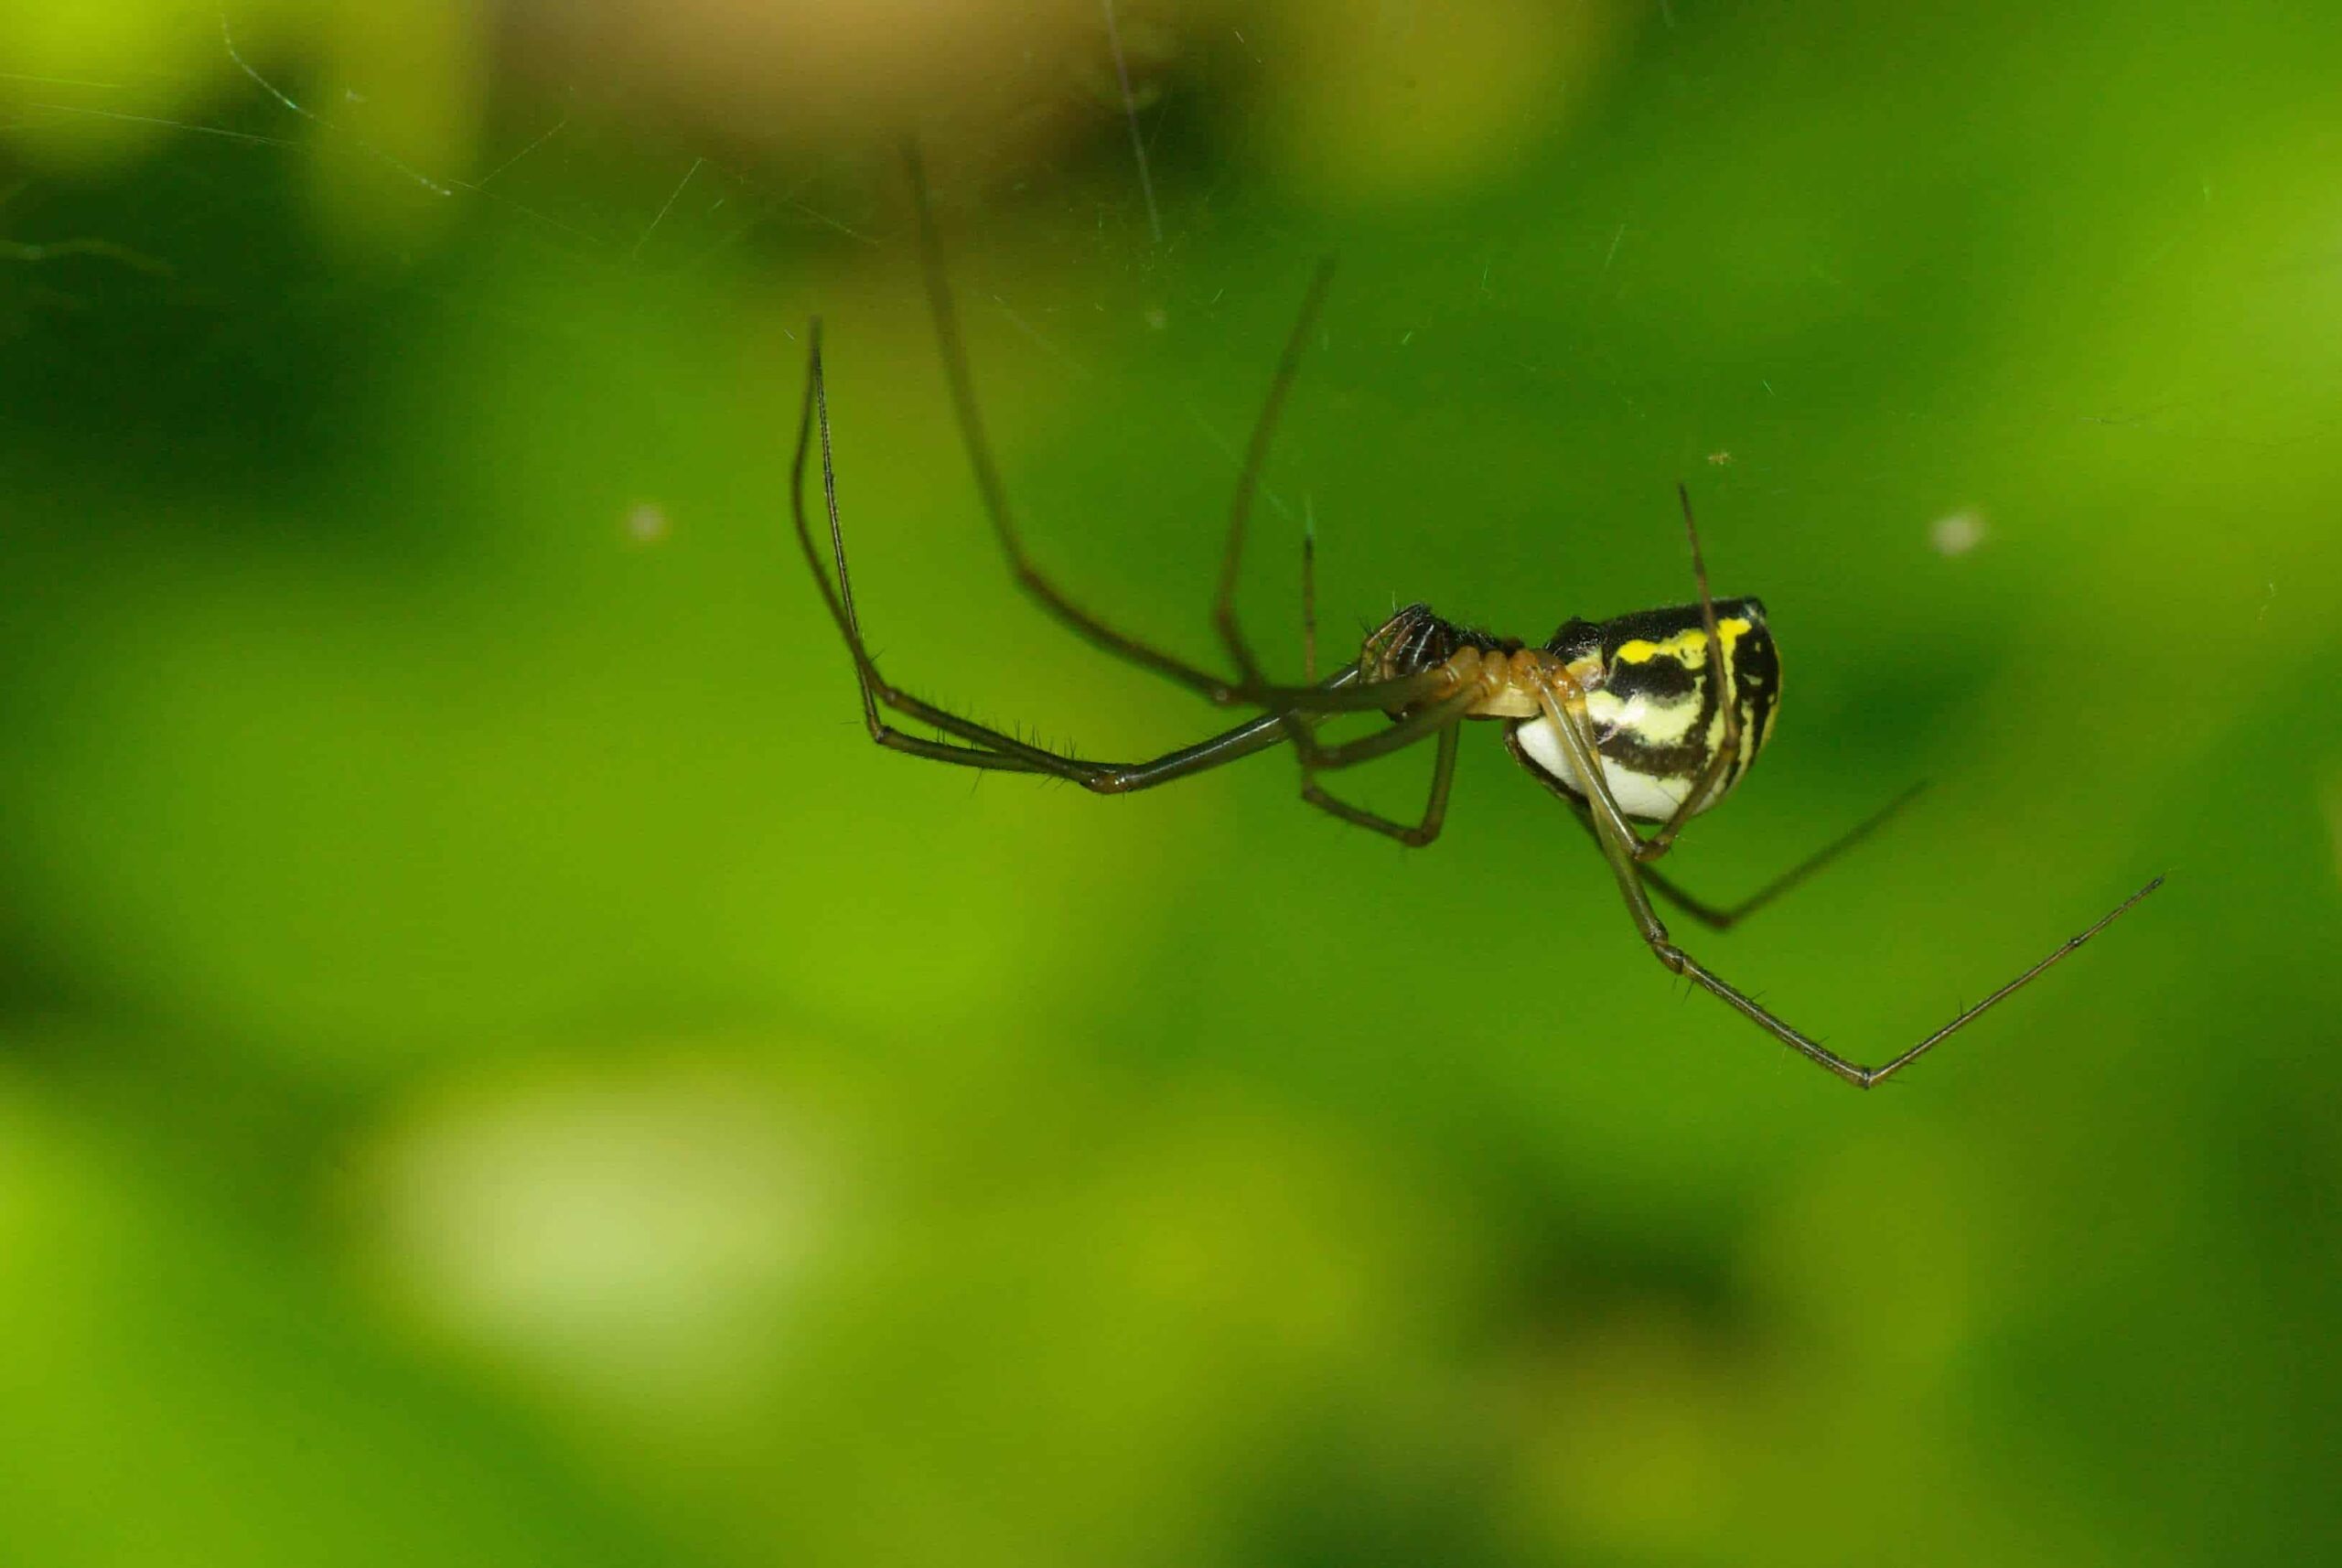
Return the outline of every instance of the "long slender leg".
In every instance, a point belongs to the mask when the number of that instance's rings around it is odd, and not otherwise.
[[[954,411],[983,506],[1017,584],[1058,620],[1096,647],[1207,695],[1226,692],[1229,682],[1187,661],[1111,628],[1069,597],[1035,566],[1025,549],[983,427],[943,261],[940,241],[921,158],[914,145],[905,152],[915,199],[926,284]]]
[[[1035,565],[1026,549],[983,424],[921,161],[915,147],[905,150],[917,209],[925,280],[954,412],[983,507],[1017,584],[1053,617],[1092,645],[1202,694],[1220,706],[1248,704],[1310,712],[1345,712],[1403,706],[1411,698],[1400,682],[1383,682],[1331,694],[1324,686],[1274,686],[1254,682],[1232,682],[1111,627],[1070,598]],[[1313,288],[1309,311],[1324,290],[1322,278]],[[1252,479],[1241,482],[1240,492],[1249,491]]]
[[[1072,780],[1098,793],[1122,793],[1157,786],[1273,747],[1288,739],[1288,717],[1282,711],[1266,714],[1205,740],[1142,763],[1101,763],[1035,746],[916,698],[886,682],[867,650],[854,605],[838,504],[821,355],[820,322],[811,324],[808,381],[792,472],[792,521],[801,550],[856,668],[867,727],[874,741],[890,749],[945,763],[979,768],[1047,774]],[[817,431],[835,583],[832,582],[814,541],[804,503],[805,480]],[[904,714],[964,744],[908,736],[886,722],[881,708]],[[1352,667],[1339,671],[1313,691],[1331,699],[1345,697],[1360,678]]]
[[[837,499],[821,351],[821,324],[817,317],[809,326],[809,362],[807,386],[792,469],[791,509],[795,533],[826,605],[854,661],[866,725],[875,742],[892,749],[962,766],[1047,773],[1085,781],[1096,772],[1093,765],[1030,746],[908,696],[885,682],[866,650],[854,603]],[[821,466],[836,579],[833,585],[816,546],[804,506],[804,485],[816,427],[820,435]],[[958,746],[904,735],[885,722],[881,707],[902,713],[972,746]]]
[[[1895,1074],[2065,959],[2163,884],[2159,875],[2015,977],[1954,1017],[1951,1021],[1878,1067],[1864,1066],[1836,1054],[1791,1026],[1694,960],[1676,944],[1650,905],[1633,844],[1613,827],[1609,816],[1596,811],[1590,816],[1598,842],[1641,935],[1663,967],[1693,981],[1789,1047],[1854,1087],[1868,1089]],[[1546,705],[1573,767],[1593,789],[1606,792],[1591,732],[1584,721],[1548,692]]]
[[[1460,722],[1485,694],[1477,683],[1467,684],[1391,723],[1388,727],[1343,745],[1323,748],[1313,744],[1305,759],[1309,773],[1344,769],[1401,750],[1442,728]]]
[[[1926,789],[1926,782],[1916,783],[1878,810],[1743,898],[1720,906],[1697,897],[1648,865],[1642,870],[1643,882],[1682,912],[1714,931],[1726,931],[1798,886],[1873,834]],[[1599,843],[1600,835],[1595,825],[1593,809],[1586,800],[1554,779],[1525,755],[1514,731],[1507,730],[1505,745],[1528,773],[1570,808],[1574,819]]]
[[[1487,696],[1494,667],[1457,684],[1446,694],[1394,721],[1389,728],[1340,746],[1321,748],[1309,734],[1295,745],[1301,766],[1303,799],[1350,824],[1370,828],[1411,847],[1422,847],[1435,840],[1443,824],[1449,794],[1460,726],[1475,706]],[[1401,749],[1434,732],[1439,739],[1429,799],[1421,820],[1409,825],[1337,798],[1317,782],[1318,773],[1349,768]]]
[[[1329,257],[1319,262],[1282,352],[1267,394],[1252,432],[1231,503],[1213,609],[1213,620],[1223,645],[1237,666],[1243,688],[1259,688],[1264,684],[1262,671],[1238,620],[1234,602],[1247,522],[1284,401],[1297,375],[1301,357],[1331,280],[1333,264]]]
[[[1304,683],[1315,684],[1316,681],[1316,625],[1315,583],[1315,545],[1314,526],[1305,520],[1301,585],[1304,652]]]
[[[1332,262],[1322,258],[1286,341],[1249,441],[1231,502],[1213,608],[1214,625],[1246,688],[1262,686],[1263,675],[1236,616],[1234,601],[1245,534],[1253,499],[1283,405],[1298,371],[1300,358],[1331,279]],[[1315,783],[1314,773],[1326,765],[1310,725],[1296,714],[1287,719],[1286,730],[1303,766],[1303,799],[1348,822],[1402,836],[1414,831],[1374,812],[1342,802]],[[1314,683],[1316,664],[1315,530],[1304,523],[1302,583],[1305,680]],[[1444,813],[1444,788],[1434,782]]]
[[[1121,793],[1158,785],[1274,746],[1285,740],[1284,715],[1268,714],[1210,738],[1140,764],[1099,763],[1035,746],[911,696],[885,681],[866,649],[854,604],[838,506],[817,320],[811,325],[807,390],[792,471],[792,519],[797,538],[824,601],[855,665],[867,728],[875,743],[923,758],[979,768],[1047,774],[1071,780],[1100,793]],[[813,538],[804,502],[805,480],[817,430],[835,583],[832,581]],[[885,721],[881,708],[907,715],[965,744],[908,736]],[[1338,687],[1356,682],[1357,671],[1341,671],[1328,685]]]
[[[1381,833],[1409,847],[1423,847],[1435,840],[1442,830],[1451,789],[1461,726],[1460,719],[1441,728],[1426,805],[1419,820],[1410,824],[1338,799],[1316,782],[1313,769],[1304,767],[1301,794],[1305,801],[1347,823]],[[1314,527],[1305,519],[1302,550],[1301,591],[1305,680],[1315,683],[1316,677],[1316,637]]]
[[[1380,734],[1337,748],[1319,747],[1309,722],[1290,710],[1284,725],[1301,763],[1303,800],[1348,823],[1378,832],[1413,848],[1429,844],[1441,832],[1451,789],[1461,721],[1476,697],[1468,690],[1409,716]],[[1329,257],[1320,261],[1288,337],[1251,436],[1231,504],[1213,612],[1214,624],[1248,692],[1263,688],[1264,676],[1236,615],[1235,597],[1247,523],[1283,405],[1297,375],[1300,360],[1331,281],[1333,264]],[[1317,773],[1347,767],[1402,748],[1432,731],[1439,738],[1429,794],[1422,818],[1411,825],[1338,798],[1317,782]],[[1314,682],[1316,664],[1315,531],[1305,528],[1303,553],[1304,678]]]
[[[1380,832],[1411,847],[1423,847],[1437,838],[1442,829],[1451,789],[1461,722],[1451,721],[1437,732],[1437,748],[1427,801],[1421,820],[1411,825],[1338,799],[1316,784],[1314,775],[1305,775],[1301,794],[1305,801],[1350,824]]]
[[[1039,757],[1015,755],[983,746],[964,746],[908,736],[886,723],[880,710],[895,694],[868,656],[860,630],[838,513],[821,353],[822,323],[817,317],[809,323],[809,370],[792,468],[791,513],[795,534],[818,589],[854,660],[866,728],[875,743],[937,761],[1004,770],[1059,772]],[[803,490],[816,426],[819,430],[824,495],[831,525],[834,584],[821,558],[805,511]]]
[[[1691,893],[1647,865],[1643,870],[1643,880],[1682,912],[1713,931],[1727,931],[1804,883],[1879,829],[1927,787],[1923,782],[1915,784],[1877,811],[1742,898],[1728,904],[1713,904]],[[1579,801],[1580,821],[1593,832],[1592,820]]]

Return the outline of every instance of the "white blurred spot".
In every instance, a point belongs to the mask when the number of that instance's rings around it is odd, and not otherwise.
[[[768,1363],[785,1345],[789,1308],[822,1228],[825,1167],[770,1084],[711,1064],[665,1062],[566,1071],[472,1089],[420,1108],[353,1160],[368,1271],[444,1334],[572,1388],[660,1405],[703,1403]]]
[[[1939,553],[1948,557],[1964,554],[1981,543],[1986,534],[1986,525],[1981,514],[1969,509],[1950,513],[1936,521],[1929,528],[1930,543]]]
[[[1167,314],[1162,307],[1149,307],[1144,314],[1144,320],[1147,327],[1155,331],[1164,330],[1167,326]]]
[[[662,507],[654,502],[646,501],[637,505],[626,515],[625,525],[627,536],[634,543],[647,545],[662,542],[671,532],[671,519]]]

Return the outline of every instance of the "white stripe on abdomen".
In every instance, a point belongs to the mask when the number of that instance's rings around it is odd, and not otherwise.
[[[1606,785],[1620,809],[1632,819],[1658,822],[1671,817],[1690,787],[1689,781],[1662,780],[1627,769],[1606,756],[1601,759]],[[1582,797],[1587,792],[1563,749],[1550,718],[1542,716],[1519,726],[1515,733],[1523,751],[1564,788]]]

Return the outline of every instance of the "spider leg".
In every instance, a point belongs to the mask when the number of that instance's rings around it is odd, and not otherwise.
[[[1939,1028],[1878,1067],[1865,1066],[1838,1055],[1783,1020],[1697,961],[1676,944],[1653,908],[1644,885],[1645,874],[1630,838],[1613,825],[1611,813],[1589,812],[1596,838],[1642,938],[1664,968],[1694,982],[1787,1046],[1854,1087],[1867,1089],[1892,1076],[2033,981],[2077,950],[2163,884],[2160,875],[2088,927]],[[1541,695],[1575,771],[1594,790],[1607,792],[1591,731],[1583,713],[1582,696],[1548,687]]]
[[[1435,672],[1450,689],[1446,694],[1397,718],[1388,728],[1338,746],[1319,746],[1311,734],[1297,742],[1304,800],[1348,823],[1380,832],[1412,847],[1423,847],[1437,838],[1445,819],[1461,725],[1500,676],[1492,664],[1458,682],[1452,669]],[[1411,825],[1338,799],[1317,783],[1317,774],[1355,766],[1410,746],[1430,734],[1438,736],[1429,798],[1421,819]]]
[[[1727,930],[1798,886],[1876,832],[1926,789],[1925,781],[1915,783],[1877,811],[1740,900],[1718,906],[1698,897],[1647,865],[1641,875],[1647,886],[1670,901],[1680,911],[1715,931]],[[1595,824],[1593,806],[1547,774],[1524,754],[1513,730],[1506,731],[1505,745],[1527,772],[1570,808],[1574,818],[1599,845],[1601,836]]]
[[[1436,840],[1442,829],[1451,789],[1460,729],[1460,719],[1440,725],[1429,792],[1422,816],[1411,824],[1343,800],[1316,783],[1312,768],[1304,766],[1301,793],[1304,801],[1348,824],[1379,832],[1410,847],[1422,847]],[[1305,680],[1314,682],[1316,678],[1315,566],[1315,531],[1305,522],[1302,549],[1301,590]],[[1315,747],[1315,737],[1304,726],[1304,736],[1316,757],[1324,755]]]
[[[1305,519],[1303,538],[1301,581],[1305,683],[1315,683],[1316,680],[1316,629],[1315,576],[1315,561],[1316,552],[1314,528]]]
[[[838,505],[822,360],[821,321],[810,322],[808,376],[792,467],[791,509],[795,533],[827,607],[854,661],[866,728],[876,744],[909,754],[965,766],[1079,777],[1092,766],[1047,752],[919,701],[885,682],[866,650],[854,600]],[[821,467],[836,579],[834,585],[822,561],[805,510],[804,489],[815,430],[819,429]],[[881,708],[902,713],[974,746],[956,746],[907,735],[885,722]]]
[[[1429,844],[1440,834],[1450,794],[1462,719],[1476,698],[1468,689],[1395,723],[1390,729],[1344,746],[1321,748],[1299,705],[1286,702],[1284,726],[1301,764],[1303,800],[1348,824],[1381,833],[1413,848]],[[1290,332],[1252,431],[1231,503],[1213,611],[1215,628],[1240,673],[1242,696],[1281,700],[1284,694],[1268,686],[1235,610],[1235,598],[1246,528],[1275,428],[1331,279],[1331,258],[1320,261]],[[1438,739],[1428,796],[1421,818],[1410,824],[1341,800],[1318,783],[1316,775],[1400,750],[1434,733]],[[1315,532],[1304,525],[1302,598],[1305,679],[1315,682],[1316,657]],[[1419,680],[1361,685],[1351,697],[1358,705],[1403,709],[1423,690],[1437,689]]]
[[[866,648],[854,603],[838,505],[821,354],[820,322],[811,324],[807,389],[792,469],[791,509],[795,532],[822,596],[855,665],[866,726],[876,745],[928,759],[976,768],[1052,775],[1101,793],[1123,793],[1164,784],[1281,745],[1288,739],[1286,714],[1273,711],[1185,747],[1137,764],[1094,761],[1034,746],[913,696],[884,680]],[[831,547],[831,566],[825,568],[805,510],[805,481],[817,431]],[[888,712],[903,714],[954,738],[941,741],[908,735],[886,722]],[[1356,669],[1346,669],[1317,689],[1339,696],[1359,680]]]
[[[1229,683],[1216,675],[1112,628],[1069,597],[1035,566],[1025,548],[981,418],[957,314],[943,263],[941,243],[921,159],[915,145],[906,148],[906,160],[914,194],[926,286],[955,415],[983,503],[1016,583],[1051,616],[1099,649],[1207,695],[1227,691]]]
[[[1437,730],[1437,746],[1428,798],[1421,819],[1411,825],[1338,799],[1317,784],[1313,772],[1305,772],[1301,795],[1305,801],[1348,823],[1384,834],[1409,847],[1423,847],[1437,838],[1443,827],[1451,788],[1461,725],[1460,721],[1451,721]]]
[[[1383,682],[1362,682],[1335,695],[1323,682],[1296,688],[1267,682],[1242,629],[1233,603],[1246,530],[1260,478],[1285,400],[1298,373],[1300,360],[1331,281],[1334,263],[1328,257],[1319,262],[1285,343],[1249,441],[1231,506],[1213,609],[1214,627],[1241,673],[1239,685],[1220,686],[1208,693],[1216,703],[1247,703],[1286,709],[1295,714],[1407,709],[1446,684],[1435,672]],[[1305,668],[1315,670],[1314,537],[1305,533],[1304,585]],[[1307,727],[1297,723],[1290,727],[1295,747],[1305,757],[1315,754]]]
[[[1867,817],[1780,873],[1755,891],[1730,904],[1710,904],[1646,865],[1643,874],[1646,884],[1673,903],[1678,909],[1714,931],[1726,931],[1807,881],[1879,829],[1927,788],[1924,781],[1916,783]],[[1592,832],[1594,824],[1582,801],[1577,801],[1581,820]]]
[[[1109,626],[1064,593],[1037,567],[1026,552],[983,423],[921,160],[914,145],[905,151],[917,209],[923,273],[954,413],[985,512],[1018,585],[1056,619],[1095,647],[1192,690],[1221,706],[1247,704],[1306,713],[1358,711],[1402,706],[1421,694],[1421,688],[1396,682],[1337,689],[1321,684],[1289,687],[1242,680],[1234,683]],[[1291,372],[1288,365],[1255,433],[1254,446],[1263,447]],[[1326,268],[1321,267],[1305,307],[1304,323],[1324,294]],[[1256,474],[1250,471],[1240,483],[1241,504],[1248,506]],[[1298,328],[1286,358],[1297,359],[1300,333]],[[1248,458],[1248,470],[1257,470],[1258,454]]]
[[[1285,400],[1297,375],[1301,357],[1331,280],[1333,264],[1329,257],[1319,262],[1283,349],[1267,394],[1253,425],[1230,509],[1228,527],[1213,607],[1213,621],[1221,641],[1239,671],[1241,688],[1257,690],[1265,684],[1261,668],[1240,626],[1234,601],[1246,529],[1260,478]]]
[[[1339,746],[1319,746],[1314,743],[1305,756],[1305,768],[1311,773],[1346,768],[1399,751],[1440,730],[1459,724],[1487,693],[1477,681],[1463,685],[1391,723],[1387,727]]]

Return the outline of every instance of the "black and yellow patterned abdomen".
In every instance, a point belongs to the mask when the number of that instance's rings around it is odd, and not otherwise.
[[[1714,679],[1702,609],[1697,604],[1641,611],[1599,622],[1570,620],[1546,643],[1546,650],[1569,664],[1585,686],[1598,748],[1615,779],[1621,774],[1679,800],[1692,789],[1725,740],[1725,703],[1737,710],[1740,732],[1734,752],[1703,811],[1724,798],[1744,776],[1770,736],[1781,691],[1778,658],[1760,599],[1744,597],[1715,601],[1714,608],[1723,655],[1723,687]]]

